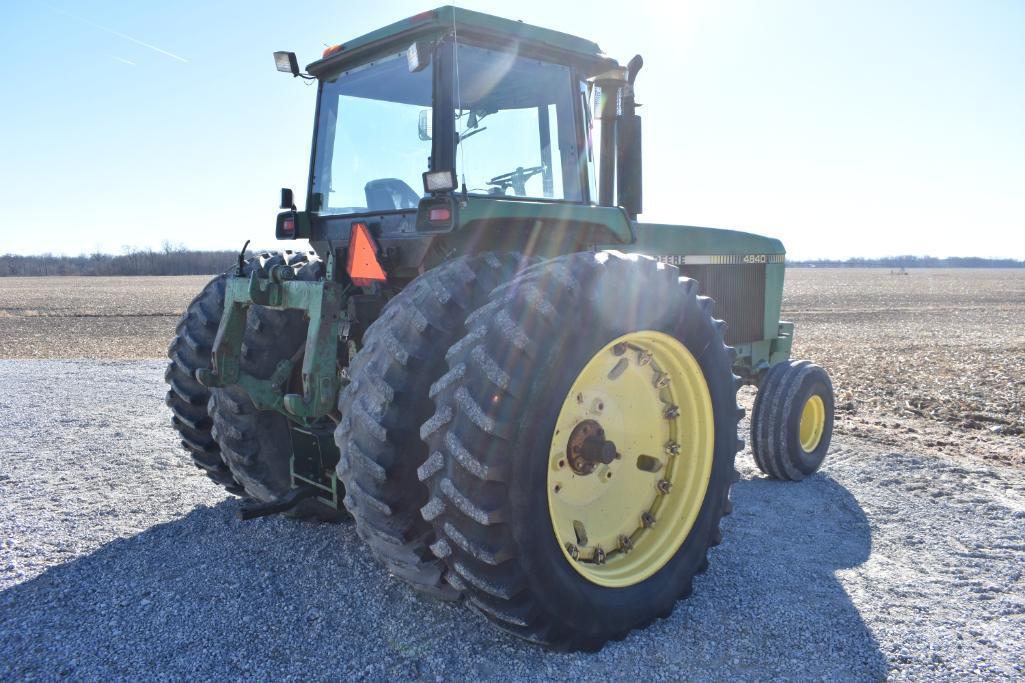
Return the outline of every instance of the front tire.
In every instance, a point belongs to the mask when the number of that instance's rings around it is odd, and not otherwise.
[[[828,374],[823,368],[808,361],[785,361],[775,365],[770,369],[757,393],[752,413],[751,428],[752,450],[756,464],[763,473],[775,479],[799,481],[812,474],[820,468],[828,451],[834,423],[834,397],[832,384]]]
[[[730,350],[723,342],[724,324],[711,318],[712,300],[698,296],[696,282],[679,276],[678,269],[643,257],[608,252],[571,254],[534,266],[494,292],[489,303],[470,316],[467,335],[448,353],[449,372],[432,387],[436,410],[420,431],[433,453],[419,470],[432,495],[422,511],[439,536],[432,549],[450,569],[450,581],[463,589],[468,602],[507,632],[554,648],[593,650],[671,612],[676,601],[690,594],[694,575],[705,569],[707,549],[720,541],[719,521],[727,505],[736,450],[738,409]],[[567,494],[566,504],[552,501]]]

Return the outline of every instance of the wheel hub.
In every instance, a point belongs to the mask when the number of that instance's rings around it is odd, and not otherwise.
[[[698,362],[679,341],[661,332],[643,331],[622,336],[602,348],[580,371],[565,399],[556,422],[549,459],[548,499],[554,532],[568,562],[590,582],[612,587],[630,586],[649,577],[668,562],[687,538],[704,500],[712,465],[714,420],[707,385]]]
[[[585,419],[575,426],[569,438],[566,451],[566,456],[573,471],[580,475],[587,475],[592,473],[598,465],[603,464],[607,465],[617,458],[617,452],[615,444],[611,441],[606,439],[605,431],[597,421],[589,419]]]

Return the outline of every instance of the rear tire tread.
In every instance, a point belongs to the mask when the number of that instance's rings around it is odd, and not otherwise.
[[[362,347],[349,368],[351,381],[339,397],[338,408],[343,417],[334,433],[341,455],[337,471],[346,487],[345,505],[355,519],[358,534],[366,541],[373,555],[385,568],[420,592],[444,600],[456,600],[460,597],[458,577],[451,585],[446,579],[446,567],[429,548],[437,540],[432,526],[421,517],[420,508],[428,504],[426,489],[416,474],[430,456],[420,437],[420,425],[433,410],[427,391],[445,370],[444,354],[461,334],[466,315],[485,302],[491,290],[510,278],[523,264],[521,255],[486,253],[448,261],[420,276],[387,303],[379,318],[367,328]]]

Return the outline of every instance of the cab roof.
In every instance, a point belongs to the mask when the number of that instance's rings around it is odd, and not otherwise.
[[[590,75],[616,67],[617,63],[603,53],[596,43],[564,33],[516,21],[452,6],[443,6],[396,22],[341,44],[338,50],[308,65],[306,71],[316,76],[353,62],[403,39],[412,40],[432,34],[442,34],[454,29],[458,36],[479,42],[494,43],[497,48],[505,43],[518,42],[550,55],[556,61],[574,63],[585,69]]]

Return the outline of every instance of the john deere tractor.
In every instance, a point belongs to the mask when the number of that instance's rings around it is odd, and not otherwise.
[[[752,414],[751,443],[756,463],[769,478],[797,481],[816,471],[827,452],[833,424],[833,393],[827,372],[810,362],[789,360],[794,325],[780,321],[785,252],[779,240],[735,231],[641,222],[641,125],[634,94],[641,58],[622,66],[588,41],[541,27],[443,6],[335,46],[301,72],[294,53],[275,53],[278,69],[318,84],[306,210],[298,210],[286,188],[275,227],[278,240],[308,240],[309,248],[245,258],[208,284],[189,306],[169,347],[168,402],[184,447],[213,480],[249,500],[243,517],[279,513],[330,520],[353,517],[356,531],[388,571],[430,597],[463,601],[509,632],[553,648],[590,650],[669,614],[707,565],[708,549],[719,542],[739,449],[737,389],[744,384],[759,387]]]

